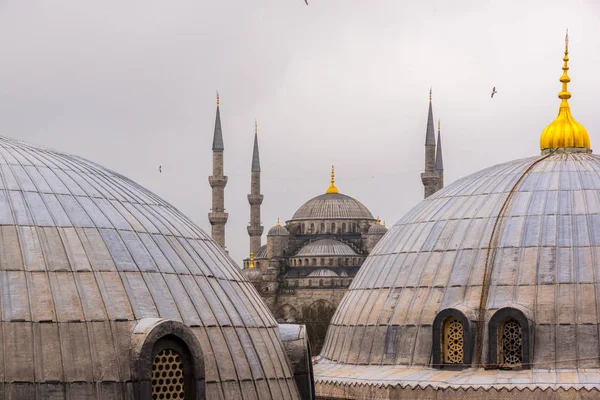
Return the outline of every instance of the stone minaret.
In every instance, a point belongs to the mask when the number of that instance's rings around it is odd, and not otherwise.
[[[436,152],[435,167],[435,171],[438,176],[438,185],[437,190],[443,189],[444,185],[444,171],[443,164],[442,147],[440,129],[440,122],[438,119],[438,132]]]
[[[430,88],[429,99],[429,108],[426,132],[425,151],[425,170],[421,175],[422,182],[424,186],[424,197],[427,198],[437,190],[439,178],[435,170],[435,156],[436,148],[433,117],[432,108],[432,92]]]
[[[224,203],[224,189],[227,183],[227,176],[224,176],[224,165],[223,154],[224,148],[220,117],[219,100],[219,96],[217,92],[217,99],[216,118],[214,131],[212,151],[213,151],[213,173],[209,178],[209,183],[212,189],[212,207],[211,211],[208,215],[211,226],[211,233],[212,237],[221,247],[225,248],[225,226],[229,214],[225,212]]]
[[[257,135],[257,124],[255,121],[255,132],[253,152],[251,168],[251,189],[248,198],[250,206],[250,223],[247,229],[250,239],[250,252],[257,254],[259,249],[261,246],[261,237],[264,229],[261,224],[260,207],[263,201],[263,196],[260,192],[260,176],[261,172],[260,165],[259,151]]]

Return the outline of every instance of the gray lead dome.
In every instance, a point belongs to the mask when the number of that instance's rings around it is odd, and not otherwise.
[[[364,263],[333,317],[315,374],[320,394],[333,397],[344,386],[348,397],[364,383],[381,387],[491,389],[521,388],[562,390],[597,389],[600,384],[600,291],[600,157],[590,154],[561,152],[547,157],[532,157],[491,167],[459,180],[424,200],[397,222],[377,245]],[[452,342],[443,339],[447,333],[444,320],[463,325],[459,353],[450,353]],[[447,363],[456,363],[453,370],[443,370]]]
[[[154,367],[155,355],[179,353],[177,369],[185,388],[208,398],[299,398],[275,321],[262,301],[231,260],[209,237],[170,204],[128,179],[87,160],[0,137],[0,276],[2,343],[0,362],[1,398],[95,398],[110,399],[149,398]]]
[[[370,220],[374,219],[370,211],[359,201],[349,196],[338,193],[328,193],[313,198],[302,205],[293,216],[291,221],[298,220],[310,220],[315,219],[319,220],[352,219],[363,219]]]

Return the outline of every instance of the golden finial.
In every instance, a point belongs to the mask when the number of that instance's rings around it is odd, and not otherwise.
[[[432,99],[432,87],[430,87],[429,96],[429,100],[431,103]]]
[[[335,194],[339,193],[339,192],[335,185],[335,175],[334,166],[332,166],[331,177],[331,183],[329,187],[326,192],[328,194]]]
[[[257,134],[258,127],[256,119],[255,120],[255,134]]]
[[[571,97],[571,93],[568,90],[567,86],[570,81],[567,71],[569,70],[568,61],[569,61],[568,52],[569,39],[567,30],[565,38],[565,48],[563,60],[564,62],[562,69],[563,73],[560,79],[562,86],[561,90],[558,95],[561,102],[558,115],[555,120],[544,129],[540,138],[540,147],[542,152],[551,151],[558,148],[574,150],[575,149],[583,149],[584,152],[590,152],[590,141],[589,136],[585,128],[572,117],[568,101]]]
[[[278,216],[276,226],[282,226],[280,224],[280,220]]]
[[[254,261],[254,252],[250,252],[250,261],[249,268],[251,269],[255,268]]]
[[[220,104],[220,100],[219,93],[217,90],[216,95],[216,104],[218,108]]]
[[[375,223],[377,224],[375,225],[380,225],[380,221],[379,216],[378,216]]]

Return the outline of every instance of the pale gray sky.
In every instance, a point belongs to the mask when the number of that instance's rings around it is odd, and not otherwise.
[[[174,204],[200,226],[209,231],[211,148],[215,108],[215,90],[220,91],[225,146],[226,206],[230,214],[226,239],[231,255],[238,262],[248,254],[248,194],[254,118],[259,122],[264,201],[262,210],[265,233],[278,217],[288,219],[303,202],[326,191],[331,164],[336,166],[338,189],[362,201],[376,215],[392,224],[423,198],[419,174],[423,168],[424,139],[429,87],[434,86],[434,118],[441,118],[446,183],[493,164],[539,153],[539,133],[557,114],[565,27],[570,29],[572,113],[589,131],[592,144],[600,150],[598,95],[600,88],[600,3],[596,0],[452,0],[310,0],[307,7],[302,0],[195,0],[11,1],[0,1],[0,134],[83,156],[128,176]],[[491,86],[496,86],[499,94],[490,100]]]

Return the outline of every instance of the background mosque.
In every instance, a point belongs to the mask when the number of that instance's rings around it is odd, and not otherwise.
[[[541,155],[496,165],[462,178],[424,200],[397,222],[371,252],[346,293],[332,320],[315,372],[317,397],[325,399],[420,398],[437,399],[600,398],[600,157],[592,154],[588,132],[572,117],[569,105],[568,36],[565,47],[559,114],[542,132],[540,140]]]
[[[325,192],[307,201],[282,225],[279,220],[267,233],[266,244],[262,244],[261,239],[264,229],[261,219],[261,207],[264,197],[261,193],[261,171],[257,124],[255,123],[254,140],[251,167],[251,188],[248,200],[250,207],[250,222],[247,228],[249,239],[249,257],[243,260],[243,273],[255,287],[279,322],[306,324],[313,352],[320,351],[331,318],[350,284],[366,258],[388,230],[359,200],[341,193],[335,185],[335,172],[332,166],[330,185]],[[216,118],[213,139],[213,174],[208,178],[212,189],[212,208],[209,214],[213,237],[221,246],[225,246],[225,226],[228,216],[224,207],[224,189],[228,179],[224,174],[224,144],[221,123],[219,98],[217,94]],[[421,175],[425,198],[444,187],[444,181],[440,125],[438,120],[438,135],[436,144],[432,103],[432,94],[430,89],[425,141],[425,168]]]

